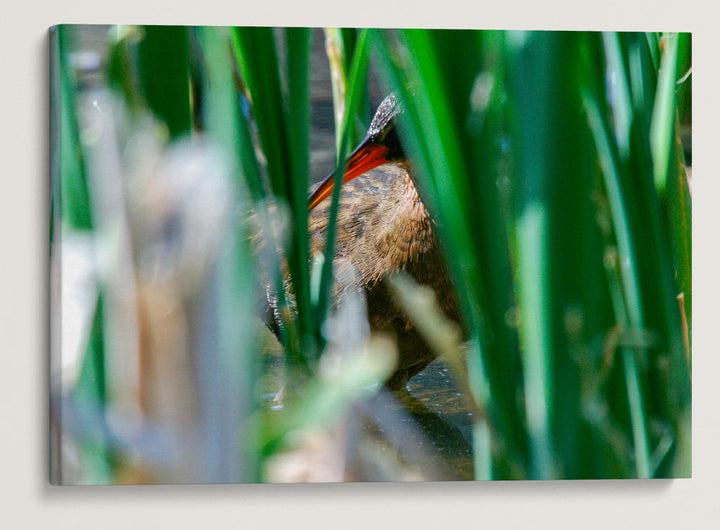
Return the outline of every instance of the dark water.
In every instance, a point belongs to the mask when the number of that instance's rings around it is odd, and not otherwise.
[[[423,371],[410,380],[404,392],[393,393],[381,391],[379,396],[369,401],[365,435],[377,437],[392,448],[396,458],[418,473],[418,478],[425,480],[473,480],[472,429],[472,416],[467,398],[457,386],[450,370],[442,360],[438,358]],[[361,480],[378,480],[378,477],[349,477]],[[380,430],[375,429],[379,423],[384,427]],[[405,479],[402,475],[394,479]],[[389,417],[390,422],[382,423]]]
[[[416,399],[425,409],[408,400],[404,402],[413,412],[424,433],[430,440],[438,453],[442,453],[442,457],[449,462],[457,475],[450,478],[473,479],[472,442],[472,414],[469,404],[470,397],[463,394],[458,387],[449,369],[442,360],[438,359],[429,365],[425,370],[410,381],[408,386],[410,395]]]
[[[459,389],[450,370],[441,359],[437,359],[410,381],[404,391],[392,392],[384,388],[369,388],[366,395],[358,400],[336,425],[325,427],[334,439],[332,444],[341,446],[345,463],[344,473],[335,480],[356,481],[436,480],[473,480],[472,415],[467,398]],[[264,404],[269,415],[283,411],[282,399],[276,400],[277,393],[283,385],[282,349],[268,332],[268,341],[274,342],[267,356],[263,374]],[[332,465],[330,456],[326,459],[322,456],[314,461],[314,466]]]

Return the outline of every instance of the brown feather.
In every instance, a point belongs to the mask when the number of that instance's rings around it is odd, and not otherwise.
[[[436,355],[422,340],[407,317],[396,305],[382,280],[383,276],[402,269],[417,281],[434,289],[443,310],[449,318],[459,322],[459,314],[455,294],[447,274],[442,254],[435,235],[434,224],[419,196],[406,168],[400,164],[387,164],[371,171],[343,185],[341,193],[337,227],[336,262],[349,263],[354,269],[357,285],[352,287],[366,291],[369,323],[373,331],[390,331],[398,338],[399,362],[396,371],[387,383],[390,388],[400,388],[414,375],[423,369]],[[311,254],[321,251],[325,243],[330,201],[328,197],[310,212]],[[343,290],[350,287],[344,285],[335,297],[341,297]]]

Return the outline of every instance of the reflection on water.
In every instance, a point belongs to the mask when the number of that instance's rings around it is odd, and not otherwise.
[[[473,480],[472,414],[466,397],[458,387],[449,369],[441,359],[437,359],[411,380],[405,389],[399,392],[391,392],[384,388],[368,389],[367,398],[358,401],[339,423],[327,429],[302,435],[303,442],[289,451],[270,466],[265,480],[272,482],[326,481],[386,481]],[[267,410],[278,412],[283,410],[282,397],[277,394],[282,378],[282,363],[280,355],[266,355],[263,388],[276,390],[263,394],[263,403]]]
[[[458,389],[448,369],[441,360],[436,360],[410,381],[405,391],[397,393],[383,391],[358,407],[362,410],[364,432],[358,434],[360,439],[373,445],[373,453],[370,460],[376,460],[379,454],[393,454],[397,460],[394,464],[413,472],[409,476],[397,475],[389,477],[374,476],[366,470],[355,469],[347,479],[358,480],[401,480],[405,478],[423,480],[471,480],[473,476],[472,441],[472,421],[466,399]]]
[[[472,430],[472,413],[469,405],[469,398],[460,391],[448,368],[441,359],[437,359],[408,383],[409,395],[402,401],[419,425],[423,433],[432,442],[432,447],[449,467],[454,474],[447,479],[468,480],[473,479]]]

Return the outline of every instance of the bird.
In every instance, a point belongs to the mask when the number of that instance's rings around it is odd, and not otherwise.
[[[414,174],[401,143],[395,121],[404,110],[397,95],[391,93],[379,105],[364,139],[346,160],[337,219],[335,260],[343,260],[352,266],[356,282],[365,293],[370,330],[390,332],[397,339],[398,361],[395,371],[384,384],[393,391],[404,388],[410,379],[424,369],[437,355],[422,339],[412,322],[396,304],[383,278],[397,271],[404,271],[419,283],[432,288],[445,315],[458,324],[461,320],[456,295],[446,267],[442,249],[437,238],[436,222],[421,199],[414,181]],[[325,242],[328,224],[330,201],[335,179],[333,171],[310,193],[308,201],[311,255],[321,251]]]

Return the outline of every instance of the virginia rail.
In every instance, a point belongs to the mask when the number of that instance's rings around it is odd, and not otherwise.
[[[385,384],[392,389],[399,389],[437,356],[421,339],[411,322],[397,306],[382,279],[386,274],[403,270],[420,283],[433,289],[445,314],[456,322],[460,321],[456,299],[436,236],[434,223],[419,196],[396,130],[395,117],[402,111],[396,96],[391,93],[379,106],[365,138],[349,157],[343,179],[337,225],[336,261],[347,260],[354,270],[357,285],[365,291],[371,330],[391,331],[397,337],[399,356],[397,369]],[[314,189],[309,198],[311,245],[311,253],[321,251],[325,241],[330,202],[328,198],[334,186],[334,177],[332,173]]]

